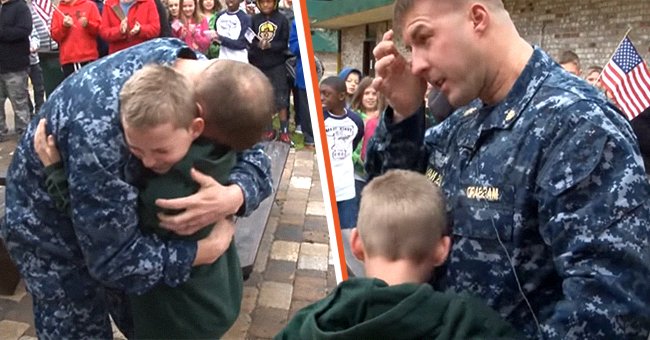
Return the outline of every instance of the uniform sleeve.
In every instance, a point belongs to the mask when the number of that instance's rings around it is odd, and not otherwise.
[[[137,208],[138,191],[135,187],[124,181],[125,163],[118,161],[128,159],[120,134],[114,132],[116,122],[112,120],[85,120],[79,117],[70,128],[68,142],[67,163],[69,174],[70,202],[72,209],[72,220],[77,238],[87,266],[91,275],[99,281],[111,287],[122,289],[130,293],[143,293],[161,282],[174,287],[188,279],[197,246],[196,242],[175,240],[162,240],[153,234],[143,235],[138,227]]]
[[[0,29],[0,41],[5,42],[13,42],[22,40],[29,37],[32,29],[32,24],[31,13],[25,2],[20,4],[16,4],[16,25],[7,25]]]
[[[365,165],[369,180],[376,176],[380,175],[391,169],[406,169],[423,172],[428,154],[426,145],[423,144],[425,127],[424,116],[424,107],[422,107],[414,114],[410,117],[396,124],[393,121],[393,111],[391,107],[388,107],[380,119],[373,138],[369,142],[367,146],[366,159]]]
[[[157,38],[160,34],[160,19],[154,0],[150,0],[142,3],[143,8],[137,12],[140,13],[145,13],[146,16],[143,21],[139,21],[142,18],[135,18],[140,22],[140,31],[138,34],[140,38],[149,39]],[[128,28],[131,29],[132,25]]]
[[[615,135],[584,119],[562,127],[556,136],[537,180],[540,189],[539,200],[540,232],[545,242],[551,246],[557,273],[562,279],[563,299],[557,303],[549,318],[540,321],[546,338],[605,338],[614,339],[631,338],[646,339],[650,331],[650,255],[648,248],[650,241],[650,218],[649,185],[630,136]]]
[[[228,182],[239,185],[242,190],[244,195],[244,204],[237,215],[246,216],[252,213],[266,197],[268,197],[272,192],[271,161],[269,157],[263,150],[263,146],[260,143],[252,148],[243,152],[238,153],[237,158],[237,163],[232,170]]]

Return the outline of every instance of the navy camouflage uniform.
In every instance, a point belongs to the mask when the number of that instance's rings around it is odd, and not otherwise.
[[[133,184],[141,171],[141,163],[130,154],[125,143],[118,115],[118,95],[123,83],[145,64],[154,63],[170,65],[179,57],[196,57],[179,39],[155,39],[96,61],[64,81],[43,106],[42,111],[48,122],[48,132],[54,135],[68,174],[72,220],[58,210],[46,190],[44,169],[32,146],[37,120],[33,121],[18,145],[8,172],[5,225],[1,228],[1,234],[33,297],[37,337],[44,339],[113,338],[108,316],[112,315],[118,325],[129,336],[132,324],[124,293],[142,293],[160,283],[175,287],[188,279],[197,248],[196,241],[178,240],[163,240],[155,235],[143,235],[139,228],[136,211],[138,192]],[[271,192],[270,160],[259,146],[237,155],[237,162],[230,175],[230,182],[238,184],[244,192],[245,205],[239,213],[248,214]]]
[[[453,245],[450,257],[434,284],[438,288],[470,293],[481,298],[527,336],[560,339],[647,339],[650,328],[650,188],[632,130],[616,108],[591,86],[563,71],[547,54],[536,48],[530,60],[505,99],[492,106],[483,106],[478,100],[459,110],[425,134],[423,110],[397,124],[392,123],[392,110],[387,111],[368,149],[367,170],[372,177],[392,168],[407,168],[421,171],[442,188],[448,200]]]

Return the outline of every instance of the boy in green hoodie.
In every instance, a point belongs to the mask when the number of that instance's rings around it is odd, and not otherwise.
[[[281,339],[429,339],[518,338],[518,334],[494,311],[481,302],[469,297],[447,292],[436,292],[426,283],[430,278],[434,268],[443,264],[449,252],[450,238],[446,236],[447,222],[444,198],[439,189],[421,174],[404,170],[392,170],[370,182],[363,190],[357,228],[351,232],[351,248],[355,256],[363,261],[367,278],[353,278],[343,282],[327,297],[299,311],[283,330],[274,338]]]
[[[236,160],[236,152],[250,147],[256,143],[270,119],[269,109],[274,101],[271,88],[262,72],[247,64],[233,61],[218,61],[209,76],[231,90],[208,100],[217,100],[223,109],[215,122],[218,128],[211,132],[220,143],[216,144],[202,137],[206,128],[201,105],[197,105],[194,87],[188,78],[171,67],[158,65],[149,65],[136,72],[124,85],[120,92],[120,122],[124,130],[125,144],[133,155],[141,160],[144,170],[138,181],[139,195],[138,215],[142,233],[154,233],[163,239],[201,240],[221,225],[207,226],[192,235],[181,236],[159,226],[158,213],[171,211],[162,211],[155,204],[156,199],[183,197],[197,192],[199,187],[190,174],[194,168],[224,184]],[[136,339],[218,339],[232,326],[239,314],[243,287],[241,268],[233,241],[227,251],[213,263],[193,267],[188,281],[176,287],[160,284],[142,295],[129,294]],[[45,138],[45,124],[43,119],[35,135],[35,150],[46,167],[48,192],[60,209],[68,210],[67,178],[52,136]]]

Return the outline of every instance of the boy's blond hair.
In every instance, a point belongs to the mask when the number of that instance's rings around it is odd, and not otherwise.
[[[217,142],[237,150],[243,150],[249,148],[259,141],[263,131],[271,122],[274,104],[273,89],[267,77],[254,66],[240,62],[228,60],[219,60],[212,63],[201,73],[202,79],[195,83],[171,67],[159,65],[147,65],[135,73],[124,85],[120,93],[120,109],[122,121],[132,128],[142,128],[151,127],[170,122],[177,128],[189,128],[194,118],[199,117],[198,104],[203,108],[205,123],[217,126],[221,139]]]
[[[195,93],[189,79],[169,66],[155,65],[145,66],[136,72],[125,83],[120,92],[120,113],[122,122],[130,127],[139,129],[153,127],[170,122],[176,128],[189,128],[194,118],[198,117],[198,110]]]
[[[402,170],[392,170],[372,180],[363,190],[357,226],[367,257],[379,256],[392,261],[406,259],[420,263],[428,257],[443,234],[447,227],[445,200],[439,188],[432,183],[423,175],[412,171]]]

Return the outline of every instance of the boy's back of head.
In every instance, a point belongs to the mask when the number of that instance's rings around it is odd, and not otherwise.
[[[409,260],[419,264],[429,258],[433,248],[437,246],[446,232],[447,224],[445,201],[440,189],[432,183],[423,175],[412,171],[402,170],[391,170],[371,181],[362,191],[361,202],[357,227],[358,232],[364,246],[366,258],[381,257],[389,261]]]
[[[207,128],[212,125],[218,131],[219,143],[231,146],[236,150],[241,150],[249,148],[259,141],[264,130],[270,124],[274,111],[274,98],[272,85],[268,79],[258,68],[246,63],[230,60],[217,60],[203,71],[204,78],[195,85],[198,101],[203,109]]]

